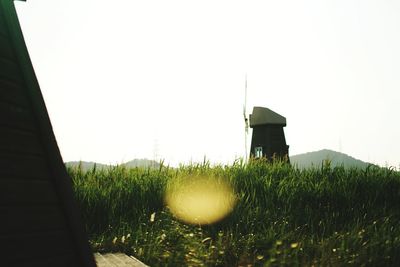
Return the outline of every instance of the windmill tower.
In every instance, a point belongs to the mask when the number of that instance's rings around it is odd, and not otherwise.
[[[253,107],[253,112],[247,118],[247,75],[246,73],[245,84],[245,95],[243,109],[245,144],[245,160],[248,161],[248,153],[247,142],[249,127],[253,129],[251,142],[250,153],[250,158],[260,158],[264,157],[271,160],[273,157],[285,159],[289,162],[289,147],[286,143],[283,127],[286,127],[286,118],[275,112],[265,107]]]
[[[250,155],[255,158],[265,157],[269,159],[276,157],[289,160],[289,152],[288,154],[289,147],[286,143],[283,127],[286,127],[286,118],[275,112],[265,107],[254,107],[251,115],[250,113],[250,127],[253,128]]]

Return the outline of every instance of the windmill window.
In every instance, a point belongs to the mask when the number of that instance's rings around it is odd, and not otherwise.
[[[255,157],[257,158],[261,158],[263,155],[262,147],[255,147]]]

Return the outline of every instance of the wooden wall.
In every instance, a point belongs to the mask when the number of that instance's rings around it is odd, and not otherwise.
[[[275,154],[276,157],[284,158],[285,156],[289,157],[289,150],[288,152],[289,147],[286,143],[283,127],[283,125],[276,125],[270,124],[272,125],[262,125],[254,126],[253,129],[250,154],[253,158],[255,155],[255,147],[262,147],[263,151],[263,157],[271,158]]]
[[[53,133],[51,125],[35,74],[26,47],[12,0],[0,0],[0,266],[38,266],[42,267],[51,266],[63,267],[70,266],[96,266],[82,225],[77,207],[73,199],[71,180],[66,171]]]

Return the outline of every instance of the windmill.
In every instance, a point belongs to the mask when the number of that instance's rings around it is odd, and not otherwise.
[[[286,118],[275,112],[265,107],[254,106],[252,114],[249,115],[250,127],[253,129],[250,153],[252,157],[257,158],[265,157],[266,159],[271,160],[275,158],[279,158],[284,160],[289,163],[289,147],[286,143],[286,141],[283,128],[286,126]]]
[[[247,115],[247,79],[247,74],[246,72],[245,81],[245,95],[243,109],[243,114],[245,125],[245,133],[244,131],[245,139],[245,160],[247,163],[248,158],[247,141],[248,131],[249,127],[249,123]]]
[[[265,107],[253,107],[253,112],[247,118],[247,74],[246,72],[245,81],[245,93],[243,109],[243,116],[245,124],[245,160],[248,161],[248,152],[247,143],[249,127],[253,129],[252,134],[250,150],[250,156],[253,158],[265,158],[269,160],[276,158],[284,159],[286,162],[290,163],[289,156],[289,147],[286,143],[284,132],[283,128],[286,126],[286,118],[275,112]]]

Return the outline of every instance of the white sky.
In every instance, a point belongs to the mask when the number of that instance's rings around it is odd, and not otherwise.
[[[136,158],[154,158],[155,153],[172,165],[202,160],[205,155],[211,162],[232,162],[235,158],[244,156],[244,124],[242,115],[245,73],[248,73],[248,114],[255,105],[267,107],[288,118],[285,133],[291,155],[327,148],[346,153],[362,160],[385,165],[400,166],[400,127],[398,117],[400,110],[400,0],[264,1],[203,1],[65,0],[31,0],[27,2],[15,2],[26,41],[64,160],[83,160],[107,163],[119,163]]]

